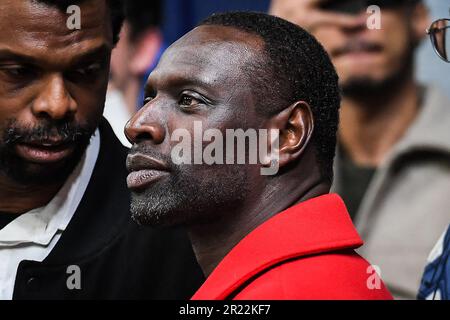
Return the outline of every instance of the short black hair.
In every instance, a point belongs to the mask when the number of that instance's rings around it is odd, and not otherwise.
[[[155,27],[160,27],[162,18],[162,4],[161,0],[135,1],[126,1],[124,5],[125,11],[125,19],[130,26],[130,35],[132,39],[136,39],[144,32],[150,28]]]
[[[242,31],[260,36],[264,42],[265,59],[263,68],[258,62],[245,72],[251,72],[252,85],[258,100],[258,109],[268,115],[279,112],[297,101],[305,101],[310,105],[314,118],[315,127],[312,137],[312,142],[315,147],[317,158],[323,176],[331,182],[333,177],[333,161],[335,154],[337,129],[339,121],[340,95],[338,83],[338,76],[328,55],[322,46],[315,38],[302,28],[283,19],[262,13],[252,12],[226,12],[228,13],[213,14],[198,25],[214,25],[232,27]]]
[[[123,0],[105,0],[108,6],[109,6],[112,24],[113,38],[113,42],[115,46],[119,40],[119,35],[123,24],[124,18],[124,9]],[[32,1],[43,3],[52,6],[56,7],[62,11],[66,12],[67,8],[71,5],[77,5],[88,0],[34,0]]]

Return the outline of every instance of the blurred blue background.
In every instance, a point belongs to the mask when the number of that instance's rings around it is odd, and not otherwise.
[[[212,13],[233,10],[267,11],[269,4],[269,0],[211,0],[207,1],[203,0],[165,0],[164,16],[162,20],[166,22],[163,27],[165,42],[169,45],[195,26],[198,22]],[[417,76],[419,80],[426,82],[432,82],[443,88],[450,97],[450,65],[440,60],[434,53],[429,41],[424,41],[418,52],[417,59]],[[449,17],[450,0],[426,0],[427,5],[429,6],[432,19]]]
[[[171,43],[178,39],[182,35],[194,27],[199,22],[211,14],[216,12],[220,12],[236,10],[246,10],[266,12],[268,10],[270,1],[268,0],[185,0],[164,0],[164,14],[163,21],[167,23],[163,26],[165,38],[167,43]]]

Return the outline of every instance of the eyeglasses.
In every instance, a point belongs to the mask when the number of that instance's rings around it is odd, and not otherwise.
[[[450,63],[450,19],[441,19],[432,23],[432,25],[427,30],[427,34],[429,34],[433,47],[438,56],[443,60],[448,63]]]

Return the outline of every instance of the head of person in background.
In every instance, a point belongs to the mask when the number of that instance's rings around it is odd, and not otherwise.
[[[143,85],[145,82],[144,77],[149,74],[149,69],[155,65],[160,54],[161,49],[163,45],[163,37],[161,29],[162,7],[161,1],[156,0],[154,1],[127,1],[124,5],[125,21],[120,36],[120,41],[112,53],[111,62],[110,86],[115,89],[121,92],[123,96],[130,115],[134,114],[142,103],[141,94]]]
[[[156,64],[165,47],[164,46],[162,33],[160,29],[162,6],[161,1],[157,0],[153,1],[127,1],[124,5],[125,20],[124,25],[120,34],[120,40],[116,47],[112,52],[110,78],[105,106],[104,115],[111,125],[116,135],[124,146],[130,147],[130,145],[124,134],[124,128],[126,123],[142,104],[143,98],[143,88],[146,80],[150,72]]]
[[[52,198],[79,162],[101,120],[107,87],[111,51],[118,39],[118,35],[122,21],[122,11],[115,1],[80,1],[76,3],[80,8],[82,28],[77,30],[66,27],[69,15],[65,12],[72,2],[47,0],[37,1],[24,0],[18,1],[9,0],[1,2],[5,10],[0,10],[0,22],[2,31],[0,37],[0,212],[21,213],[44,205]]]
[[[271,10],[273,14],[287,19],[304,27],[315,35],[329,53],[338,72],[344,97],[361,97],[368,99],[367,95],[376,96],[381,93],[394,91],[399,84],[412,79],[413,73],[414,52],[425,34],[424,27],[429,25],[427,10],[421,0],[388,0],[376,1],[354,0],[273,0]],[[377,5],[381,10],[380,20],[381,24],[377,26],[367,24],[372,13],[368,14],[367,10],[370,5]]]
[[[429,25],[428,10],[420,0],[380,0],[376,1],[356,0],[273,0],[270,10],[272,14],[285,18],[304,27],[317,37],[329,54],[338,73],[343,97],[338,144],[339,148],[339,157],[347,161],[336,162],[346,166],[335,171],[335,186],[342,185],[340,191],[347,203],[352,216],[356,216],[366,190],[375,171],[414,121],[418,113],[422,93],[414,75],[414,60],[415,50],[426,35],[425,30]],[[359,181],[342,181],[344,178],[357,176]],[[372,5],[377,5],[377,9],[368,13],[368,8]],[[357,175],[352,168],[362,169]],[[372,24],[372,19],[378,20],[379,24]],[[348,168],[349,172],[340,172]]]
[[[187,225],[198,261],[209,278],[194,297],[200,299],[231,299],[237,294],[244,299],[351,298],[390,297],[383,287],[370,293],[366,285],[366,263],[352,251],[361,244],[342,203],[337,196],[328,195],[331,183],[340,97],[336,72],[326,52],[314,38],[303,29],[282,19],[260,13],[231,12],[212,16],[168,48],[147,81],[145,105],[131,120],[126,128],[127,136],[133,144],[126,162],[130,172],[127,183],[132,192],[132,213],[135,220],[144,225],[162,226]],[[323,262],[319,259],[303,263],[301,256],[314,246],[317,257],[339,248],[329,244],[345,239],[346,254]],[[305,288],[312,278],[324,285],[313,293]],[[270,130],[278,132],[278,147],[268,137],[259,135]],[[310,263],[317,267],[322,264],[326,271],[315,273],[303,268]],[[330,279],[330,274],[339,274],[338,279],[352,279],[353,286]],[[254,163],[248,162],[257,152],[261,157],[261,150],[273,150]],[[260,174],[275,162],[279,168],[269,175]],[[234,136],[240,131],[246,135],[243,142]],[[332,265],[346,266],[337,270],[326,269]],[[208,142],[214,140],[214,151]],[[187,147],[180,152],[180,143]],[[181,153],[185,161],[177,160]],[[284,276],[288,278],[288,282],[279,279]],[[288,263],[294,258],[299,258],[292,264]],[[246,161],[236,160],[242,156]]]

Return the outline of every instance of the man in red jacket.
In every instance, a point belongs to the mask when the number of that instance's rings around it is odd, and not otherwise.
[[[303,29],[282,19],[258,13],[236,13],[213,15],[169,48],[147,82],[145,105],[130,121],[126,129],[127,136],[134,144],[126,161],[130,173],[126,181],[132,192],[132,217],[140,224],[166,226],[186,224],[197,259],[208,278],[192,299],[391,299],[390,295],[372,267],[353,250],[363,244],[354,228],[344,205],[338,196],[328,194],[330,188],[340,101],[337,76],[328,56],[318,42]]]

